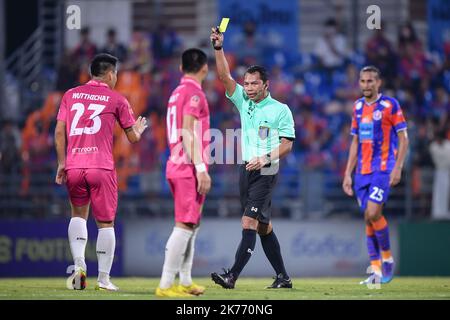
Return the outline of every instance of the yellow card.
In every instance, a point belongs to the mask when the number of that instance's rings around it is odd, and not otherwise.
[[[230,19],[228,18],[222,18],[219,28],[219,31],[222,33],[224,33],[226,30]]]

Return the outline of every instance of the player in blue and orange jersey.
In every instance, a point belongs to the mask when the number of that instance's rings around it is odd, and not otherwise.
[[[352,181],[352,173],[356,166],[354,190],[360,207],[364,214],[366,225],[367,246],[372,268],[372,272],[368,279],[360,284],[375,283],[387,283],[392,280],[394,269],[394,260],[391,253],[390,247],[388,223],[382,213],[383,205],[388,199],[390,188],[398,184],[401,178],[401,173],[408,147],[407,125],[399,104],[395,99],[379,93],[381,82],[379,70],[373,66],[367,66],[361,69],[359,83],[363,97],[354,103],[351,131],[353,138],[351,143],[343,185],[344,192],[349,196],[353,196]]]

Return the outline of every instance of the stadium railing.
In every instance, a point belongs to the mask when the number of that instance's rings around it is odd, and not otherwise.
[[[338,175],[317,171],[309,171],[297,169],[281,173],[273,198],[273,216],[281,218],[314,220],[332,217],[355,218],[360,216],[355,198],[346,196],[341,189],[342,178]],[[65,188],[54,184],[53,165],[36,172],[31,172],[27,190],[22,187],[24,177],[20,174],[0,174],[0,212],[2,217],[66,217],[70,215],[70,209]],[[134,174],[127,179],[129,187],[126,192],[120,192],[118,213],[127,217],[134,216],[167,217],[173,210],[173,203],[171,194],[161,169],[157,168],[151,171]],[[412,179],[404,179],[397,187],[392,189],[385,211],[392,217],[405,218],[425,217],[430,212],[433,177],[433,169],[421,169],[420,188],[414,190]],[[204,207],[204,216],[217,217],[239,217],[241,212],[238,183],[238,169],[230,165],[226,170],[211,173],[213,185]]]

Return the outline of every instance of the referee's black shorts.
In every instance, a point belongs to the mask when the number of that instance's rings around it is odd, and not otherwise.
[[[263,168],[265,174],[261,174],[261,170],[246,171],[246,163],[245,163],[239,167],[240,173],[239,181],[240,193],[240,198],[243,214],[244,215],[256,219],[261,223],[268,224],[271,218],[271,201],[272,193],[278,178],[278,164],[276,165],[276,169],[272,168]]]

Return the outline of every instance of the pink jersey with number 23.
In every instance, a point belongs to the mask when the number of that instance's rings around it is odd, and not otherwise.
[[[110,170],[114,170],[114,163],[112,151],[113,145],[113,134],[115,122],[118,121],[120,126],[125,129],[135,125],[135,120],[133,112],[127,100],[118,93],[110,89],[106,83],[92,80],[85,84],[71,89],[66,92],[62,99],[57,117],[57,120],[66,122],[67,148],[66,169],[83,168],[98,168]]]

